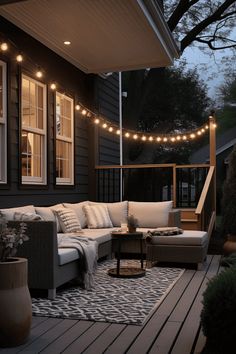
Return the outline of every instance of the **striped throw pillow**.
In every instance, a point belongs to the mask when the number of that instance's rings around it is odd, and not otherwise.
[[[66,208],[62,208],[60,209],[54,210],[55,215],[56,214],[60,224],[63,233],[68,233],[81,231],[81,226],[79,221],[75,213],[72,209]]]
[[[89,228],[108,228],[113,227],[109,214],[108,209],[106,205],[86,205],[82,208],[84,209],[87,220],[88,229]]]

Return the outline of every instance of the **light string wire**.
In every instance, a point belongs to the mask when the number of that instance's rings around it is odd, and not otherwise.
[[[143,142],[170,143],[190,141],[202,136],[209,130],[209,122],[207,122],[201,126],[190,131],[186,131],[178,133],[166,133],[168,134],[159,133],[161,134],[146,132],[139,131],[123,128],[121,132],[119,125],[106,119],[102,114],[96,113],[89,109],[81,103],[77,103],[75,106],[75,110],[78,111],[83,118],[87,118],[91,122],[110,133],[120,136],[120,133],[125,138]],[[20,66],[25,60],[29,60],[29,57],[23,54],[13,42],[9,40],[2,40],[0,43],[0,54],[1,52],[5,55],[9,50],[9,46],[15,47],[16,52],[15,59]],[[35,63],[30,59],[31,63],[33,63],[37,69],[35,75],[38,79],[42,79],[44,72],[39,65]],[[55,80],[50,80],[49,86],[52,91],[56,90],[58,85]],[[216,124],[214,122],[213,127],[216,128]],[[210,115],[208,120],[213,117]]]

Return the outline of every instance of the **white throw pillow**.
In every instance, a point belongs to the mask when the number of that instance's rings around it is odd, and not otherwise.
[[[75,213],[72,209],[66,208],[62,207],[64,208],[54,210],[54,212],[57,216],[62,229],[63,233],[68,233],[81,231],[81,226],[77,217]]]
[[[53,213],[56,210],[63,208],[63,204],[61,203],[51,206],[48,207],[52,210]],[[55,214],[56,221],[57,225],[57,232],[61,232],[62,230],[61,225],[57,216],[57,214]]]
[[[15,212],[32,213],[36,214],[35,213],[35,209],[33,205],[26,205],[28,206],[19,207],[4,209],[0,209],[1,215],[7,219],[5,220],[14,220],[14,216]]]
[[[89,202],[90,205],[106,205],[108,209],[109,214],[112,224],[116,227],[120,227],[121,225],[121,223],[123,223],[127,221],[128,211],[128,201],[123,201],[121,202],[107,203],[103,203]]]
[[[41,216],[34,213],[30,213],[26,212],[27,213],[20,212],[16,211],[18,212],[15,212],[14,216],[14,220],[19,221],[30,221],[39,220],[43,220]]]
[[[108,228],[113,227],[113,225],[110,218],[107,206],[103,204],[96,204],[92,205],[86,205],[84,206],[84,210],[86,215],[88,228],[94,229],[95,228]]]
[[[141,227],[152,228],[163,227],[168,226],[169,213],[172,208],[173,202],[171,201],[166,201],[162,202],[128,202],[128,211],[129,215],[134,215],[134,217],[138,219],[138,226]]]
[[[87,201],[82,201],[84,202],[74,203],[63,203],[63,205],[64,207],[72,209],[76,213],[77,217],[78,218],[80,222],[81,228],[85,228],[87,224],[86,216],[84,211],[83,208],[86,204],[87,206],[89,202]]]

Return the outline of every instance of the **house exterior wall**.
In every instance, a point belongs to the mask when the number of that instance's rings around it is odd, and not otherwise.
[[[58,85],[58,92],[62,92],[74,99],[74,104],[80,102],[91,110],[99,109],[108,119],[119,120],[117,108],[119,100],[118,93],[118,74],[113,74],[111,78],[105,80],[95,75],[87,75],[50,50],[4,19],[0,17],[0,35],[13,48],[14,54],[18,49],[24,55],[25,61],[19,65],[12,54],[12,51],[0,52],[0,60],[7,63],[7,115],[8,131],[7,145],[8,149],[7,160],[8,179],[6,184],[0,184],[0,208],[31,204],[38,205],[51,205],[63,202],[76,202],[93,198],[95,192],[94,183],[94,165],[96,161],[102,161],[106,159],[113,164],[119,159],[118,155],[117,144],[103,132],[96,138],[98,133],[92,123],[81,117],[80,113],[74,109],[74,186],[57,186],[55,172],[55,93],[49,87],[49,82],[56,81]],[[34,78],[34,74],[37,64],[43,69],[45,76],[41,81],[47,85],[47,185],[22,185],[21,181],[19,148],[20,144],[20,82],[21,74],[24,73]]]

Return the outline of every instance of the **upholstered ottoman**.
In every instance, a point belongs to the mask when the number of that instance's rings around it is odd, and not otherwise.
[[[154,236],[150,239],[151,238],[147,239],[146,248],[146,258],[148,263],[157,262],[170,262],[193,263],[197,263],[198,270],[200,270],[206,257],[209,241],[208,235],[206,231],[185,230],[183,234],[167,236]]]

